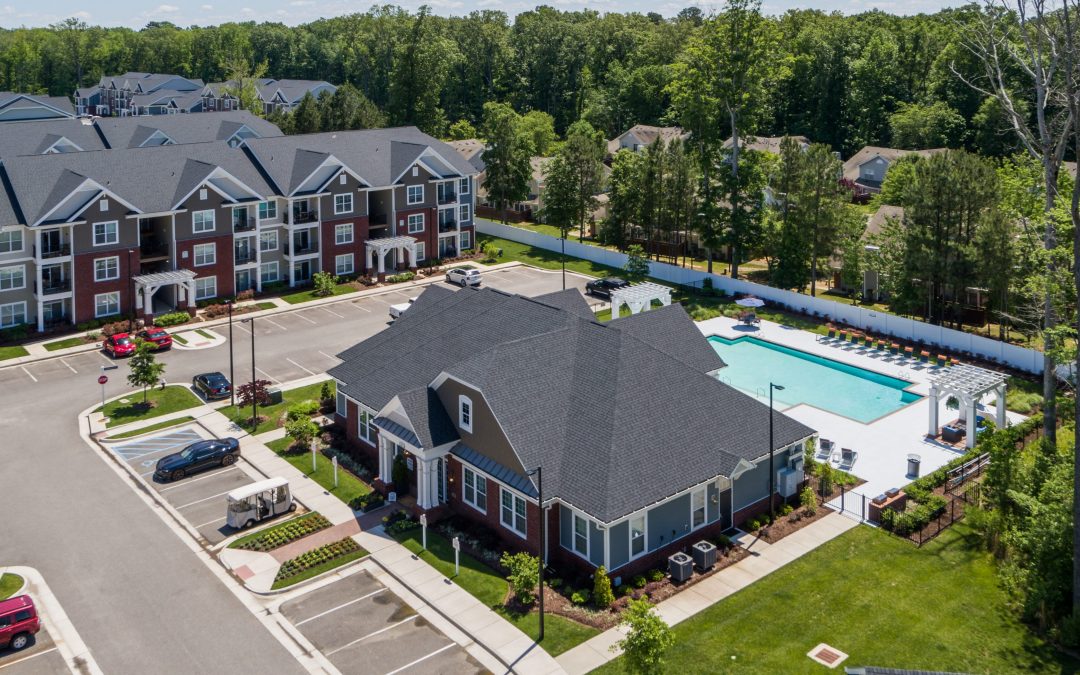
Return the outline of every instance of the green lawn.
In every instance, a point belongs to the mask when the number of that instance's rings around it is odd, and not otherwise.
[[[523,615],[513,614],[501,606],[508,593],[508,582],[490,568],[474,558],[465,554],[460,555],[460,575],[454,577],[454,552],[449,541],[430,529],[427,536],[428,550],[422,552],[422,534],[419,527],[394,537],[404,546],[486,605],[491,607],[529,637],[537,636],[539,618],[536,612]],[[558,655],[599,634],[598,630],[557,615],[547,614],[545,618],[545,638],[542,646],[549,654]]]
[[[24,581],[22,577],[18,575],[9,573],[0,574],[0,600],[8,598],[15,594],[22,586]]]
[[[258,302],[255,306],[260,310],[265,310],[272,309],[277,307],[276,303],[268,301],[264,301],[262,302]]]
[[[53,351],[87,344],[86,336],[80,335],[64,339],[46,343],[42,346],[48,351]]]
[[[279,581],[275,580],[272,586],[272,591],[291,586],[347,564],[354,561],[369,555],[369,552],[360,547],[360,549],[349,553],[308,569],[295,575]]]
[[[3,347],[0,347],[0,361],[29,355],[29,352],[23,346],[7,346]]]
[[[117,434],[109,435],[108,439],[112,440],[128,438],[148,433],[162,429],[180,425],[193,421],[194,418],[190,416],[184,416],[178,418],[165,421]]]
[[[860,526],[673,628],[677,643],[667,656],[664,672],[763,673],[828,672],[805,657],[811,648],[823,641],[850,655],[843,666],[872,665],[891,668],[980,673],[1074,673],[1080,665],[1037,638],[1009,612],[991,558],[978,548],[976,535],[961,522],[921,549],[879,530]],[[622,664],[618,659],[593,672],[622,673]]]
[[[195,332],[202,337],[209,340],[213,340],[215,337],[205,330],[201,329],[197,329]]]
[[[178,333],[174,333],[172,336],[173,340],[181,344],[187,345],[188,343],[187,339],[183,337]]]
[[[278,421],[287,408],[294,403],[308,399],[318,401],[320,397],[322,381],[282,392],[282,403],[258,407],[258,415],[266,418],[252,434],[255,435],[278,428]],[[250,406],[241,408],[232,406],[225,406],[218,411],[235,421],[242,422],[246,427],[250,421],[251,411]],[[334,389],[333,382],[330,390]],[[239,381],[238,385],[244,383]]]
[[[290,454],[281,454],[291,445],[291,440],[287,437],[266,443],[268,447],[279,454],[296,468],[321,486],[325,490],[347,504],[355,498],[370,493],[371,488],[344,469],[339,467],[338,474],[338,487],[334,488],[332,460],[320,453],[316,454],[316,471],[312,473],[312,463],[310,451],[304,453]]]
[[[321,297],[316,295],[313,288],[302,291],[282,296],[280,298],[290,304],[297,304],[317,299]],[[350,284],[343,283],[335,285],[334,296],[356,292],[358,289]]]
[[[153,406],[149,408],[143,408],[143,391],[132,391],[123,398],[108,402],[105,407],[105,414],[108,419],[107,427],[113,427],[128,423],[152,418],[198,406],[204,403],[185,386],[167,386],[164,390],[153,388],[148,391],[148,400]],[[94,412],[101,412],[100,405]]]
[[[549,251],[504,239],[482,234],[478,234],[478,240],[480,245],[487,241],[493,241],[495,245],[503,250],[503,255],[493,262],[497,263],[516,261],[546,269],[561,269],[561,253]],[[623,274],[623,270],[598,264],[585,260],[568,256],[566,260],[566,270],[597,277],[608,276],[618,276]]]

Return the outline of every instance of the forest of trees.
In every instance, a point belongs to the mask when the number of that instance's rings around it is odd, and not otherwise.
[[[227,79],[235,63],[262,64],[270,77],[316,79],[354,86],[377,107],[388,124],[416,124],[433,135],[444,136],[451,125],[463,120],[479,128],[486,101],[509,102],[520,113],[535,109],[552,115],[560,135],[581,118],[610,138],[632,125],[671,122],[671,84],[681,54],[708,21],[702,11],[691,6],[669,20],[657,14],[566,12],[543,6],[510,18],[502,11],[484,10],[453,18],[386,5],[365,12],[295,26],[250,22],[183,28],[157,21],[140,30],[88,26],[73,19],[50,27],[0,30],[0,89],[69,96],[77,85],[92,85],[103,75],[133,71],[170,72],[211,82]],[[850,16],[798,9],[777,17],[766,17],[770,68],[760,82],[761,100],[745,130],[760,135],[803,135],[847,155],[867,144],[907,147],[947,145],[1002,156],[1017,148],[1016,139],[1002,132],[1002,117],[995,102],[964,84],[953,71],[976,76],[979,66],[959,39],[964,24],[981,13],[975,5],[928,15],[900,17],[876,11]]]

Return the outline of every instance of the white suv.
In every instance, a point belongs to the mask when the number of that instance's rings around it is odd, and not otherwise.
[[[456,268],[449,270],[446,274],[446,282],[457,284],[463,287],[468,286],[479,286],[481,283],[481,275],[479,270],[473,269]]]

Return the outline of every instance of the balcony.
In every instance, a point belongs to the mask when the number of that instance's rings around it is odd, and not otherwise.
[[[255,230],[257,222],[254,217],[234,218],[233,219],[233,227],[234,233],[247,232]]]
[[[293,210],[292,215],[291,223],[296,224],[313,223],[319,220],[318,211],[299,211]]]
[[[38,254],[41,259],[47,259],[59,257],[68,256],[71,254],[71,249],[70,244],[63,244],[65,245],[50,247],[48,248],[42,247]]]
[[[142,262],[152,261],[156,259],[160,259],[167,258],[169,254],[169,245],[167,241],[161,238],[151,235],[141,237],[140,248],[140,258]]]
[[[37,294],[44,296],[59,294],[71,291],[71,278],[59,280],[43,280],[40,290],[36,290]]]
[[[455,219],[449,218],[451,219],[440,219],[438,229],[439,233],[444,233],[453,231],[457,229],[457,224]]]
[[[384,213],[374,214],[369,215],[369,225],[374,226],[384,226],[388,224],[388,214]]]
[[[456,192],[452,191],[439,191],[437,198],[438,204],[442,205],[447,204],[453,203],[457,201],[457,196]]]
[[[234,252],[234,265],[242,265],[252,263],[256,261],[257,256],[255,251],[250,249],[236,249]]]
[[[311,242],[301,244],[294,244],[286,243],[285,245],[284,252],[286,256],[297,256],[309,254],[313,254],[318,252],[318,247],[317,243]]]

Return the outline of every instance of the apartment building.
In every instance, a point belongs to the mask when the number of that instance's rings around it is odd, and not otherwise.
[[[42,331],[57,323],[75,323],[134,314],[145,318],[176,309],[194,311],[197,302],[225,298],[272,283],[305,284],[320,270],[346,276],[368,274],[381,280],[391,270],[413,268],[429,258],[454,256],[474,246],[472,215],[476,170],[450,147],[412,127],[280,137],[249,138],[235,148],[217,138],[208,142],[100,149],[89,151],[0,157],[0,170],[9,189],[0,191],[0,329],[27,323]]]
[[[262,113],[268,115],[274,112],[291,112],[308,93],[317,98],[324,92],[331,94],[336,93],[337,87],[325,81],[288,79],[261,78],[256,81],[257,98],[262,108]],[[236,81],[229,81],[218,83],[211,83],[205,86],[201,94],[203,99],[202,110],[206,111],[239,109],[239,101],[233,93],[236,87]]]
[[[65,97],[59,97],[0,91],[0,122],[17,122],[35,120],[44,120],[70,118],[74,116],[74,110],[70,101]]]
[[[200,112],[202,100],[200,94],[205,84],[199,79],[186,78],[175,74],[135,72],[129,72],[116,76],[103,76],[96,86],[79,88],[74,92],[75,106],[77,115],[116,116],[131,116],[192,112]]]

